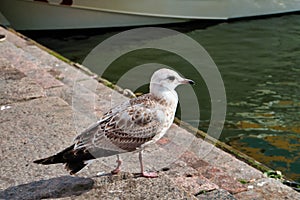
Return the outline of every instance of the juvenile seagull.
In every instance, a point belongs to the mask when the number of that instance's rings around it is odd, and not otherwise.
[[[86,166],[89,160],[113,155],[117,155],[117,167],[111,172],[115,174],[120,171],[121,160],[119,158],[119,154],[127,152],[139,151],[139,158],[142,177],[157,177],[156,172],[145,172],[142,160],[142,151],[146,146],[159,140],[166,132],[172,124],[178,102],[178,97],[175,88],[181,84],[195,84],[192,80],[182,78],[174,71],[164,68],[154,72],[151,78],[150,85],[150,93],[129,100],[111,109],[100,118],[100,120],[77,136],[74,140],[74,144],[62,151],[50,157],[34,161],[34,163],[47,165],[49,164],[64,163],[67,170],[72,174],[76,173]]]

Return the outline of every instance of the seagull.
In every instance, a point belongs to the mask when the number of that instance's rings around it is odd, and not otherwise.
[[[130,152],[138,152],[141,172],[142,177],[154,178],[159,175],[155,172],[145,172],[142,159],[142,153],[145,147],[158,141],[166,132],[169,129],[173,122],[178,102],[178,96],[175,89],[178,85],[185,84],[195,84],[192,80],[183,78],[176,72],[165,67],[154,72],[150,81],[150,92],[135,98],[126,101],[117,106],[112,108],[101,117],[97,122],[75,137],[74,142],[71,146],[52,156],[34,161],[34,163],[46,165],[51,164],[63,163],[72,176],[87,165],[91,160],[102,157],[117,155],[117,167],[110,173],[115,174],[120,173],[120,167],[122,162],[119,157],[119,154]]]

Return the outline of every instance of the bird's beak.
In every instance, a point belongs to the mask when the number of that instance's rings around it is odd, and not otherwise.
[[[196,83],[192,80],[188,79],[183,79],[183,80],[179,82],[182,84],[188,84],[193,85]]]

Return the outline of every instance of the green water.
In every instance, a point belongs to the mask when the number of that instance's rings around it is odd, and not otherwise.
[[[204,46],[217,65],[222,76],[225,85],[228,105],[225,126],[219,139],[270,167],[281,171],[289,178],[300,181],[300,73],[300,15],[287,15],[285,16],[252,20],[246,20],[227,23],[222,23],[204,28],[194,22],[170,28],[183,32]],[[107,38],[124,30],[99,30],[91,32],[72,32],[55,34],[50,37],[48,32],[38,33],[25,33],[39,42],[76,62],[82,62],[91,49]],[[119,78],[130,68],[141,64],[157,62],[174,67],[186,66],[190,65],[187,61],[173,54],[159,50],[150,49],[141,50],[124,55],[114,62],[109,69],[104,73],[104,77],[113,82],[117,82]],[[204,82],[197,77],[195,89],[199,102],[201,114],[199,128],[206,131],[210,122],[211,108],[209,95]],[[184,75],[192,79],[195,73],[187,70]],[[198,124],[199,120],[195,118],[187,121],[192,124]],[[146,93],[147,85],[137,89]]]

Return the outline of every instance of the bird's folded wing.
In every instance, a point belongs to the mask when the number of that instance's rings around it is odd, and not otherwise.
[[[109,112],[103,116],[103,118],[75,138],[75,149],[85,148],[89,150],[92,150],[97,148],[100,149],[120,152],[133,151],[140,147],[143,144],[151,140],[155,135],[161,131],[161,124],[164,117],[160,107],[146,106],[143,104],[135,104],[119,110],[119,111],[114,110],[113,112]]]

